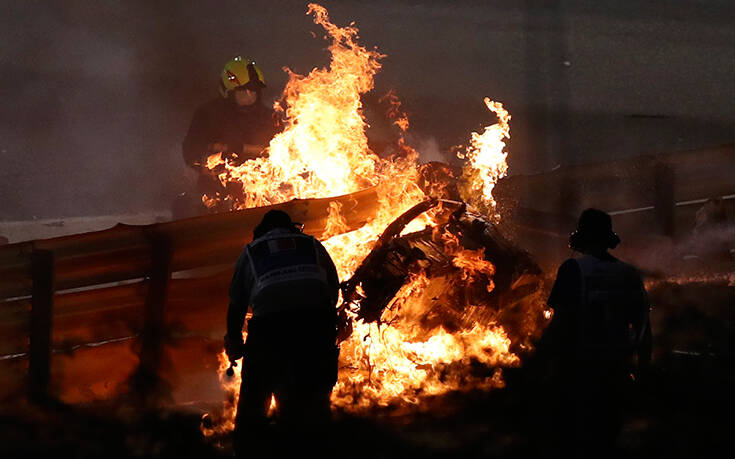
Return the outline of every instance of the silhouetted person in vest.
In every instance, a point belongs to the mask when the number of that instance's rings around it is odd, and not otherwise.
[[[330,393],[337,379],[336,311],[339,283],[334,263],[321,243],[312,236],[304,234],[285,212],[271,209],[254,231],[254,240],[246,246],[236,264],[230,288],[230,302],[227,319],[226,351],[231,361],[244,356],[234,442],[238,457],[269,457],[296,453],[301,457],[321,457],[330,416]],[[272,395],[276,398],[278,429],[285,437],[271,436],[267,414]],[[252,317],[247,324],[247,342],[243,343],[242,330],[248,306],[252,307]]]
[[[569,247],[582,255],[566,260],[560,267],[547,304],[555,311],[549,331],[552,335],[554,362],[553,368],[554,394],[557,402],[553,425],[559,456],[592,458],[615,457],[615,441],[621,427],[621,406],[624,401],[625,389],[636,374],[640,377],[650,361],[651,339],[649,320],[649,304],[641,277],[635,268],[614,258],[608,251],[619,244],[620,238],[613,232],[610,215],[600,210],[587,208],[580,216],[577,228],[569,237]]]

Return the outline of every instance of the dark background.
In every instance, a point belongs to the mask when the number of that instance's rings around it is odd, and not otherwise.
[[[481,101],[485,95],[504,103],[512,114],[511,174],[541,172],[554,166],[727,143],[735,140],[735,86],[735,6],[728,0],[647,2],[643,1],[369,1],[322,1],[338,26],[356,21],[363,46],[374,47],[388,55],[376,82],[376,94],[395,88],[412,120],[412,141],[429,159],[448,158],[447,148],[466,141],[470,133],[493,121]],[[0,220],[96,215],[168,208],[174,195],[194,180],[181,159],[180,144],[196,106],[217,94],[216,81],[223,62],[240,53],[256,58],[267,76],[270,100],[278,96],[286,81],[283,65],[303,74],[328,62],[321,30],[305,15],[306,1],[34,1],[3,1],[0,38]]]

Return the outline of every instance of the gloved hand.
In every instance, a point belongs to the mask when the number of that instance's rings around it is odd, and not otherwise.
[[[241,335],[237,337],[230,337],[229,335],[225,335],[224,340],[225,351],[231,363],[243,357],[245,348],[245,346]]]

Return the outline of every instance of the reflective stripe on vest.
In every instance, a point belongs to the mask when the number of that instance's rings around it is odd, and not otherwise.
[[[254,279],[254,283],[250,297],[251,303],[264,288],[278,284],[285,284],[296,281],[309,280],[317,281],[327,285],[327,276],[325,270],[319,263],[319,256],[317,251],[316,240],[311,236],[296,233],[290,234],[281,233],[273,235],[266,235],[254,241],[247,246],[248,255]]]

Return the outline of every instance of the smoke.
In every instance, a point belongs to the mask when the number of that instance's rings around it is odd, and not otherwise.
[[[155,197],[159,190],[154,179],[146,174],[156,163],[152,158],[160,154],[158,137],[153,129],[164,118],[154,101],[146,101],[140,87],[141,64],[138,59],[141,43],[109,27],[111,16],[126,23],[132,13],[121,7],[87,7],[81,2],[47,5],[29,2],[16,2],[8,26],[15,39],[12,48],[3,56],[9,71],[3,77],[2,88],[11,89],[1,115],[13,128],[13,133],[3,137],[2,158],[5,167],[0,188],[5,199],[0,215],[3,219],[27,219],[35,217],[58,217],[99,213],[118,213],[156,206]]]
[[[196,6],[174,2],[95,3],[72,1],[60,3],[40,2],[13,2],[12,12],[0,20],[5,36],[0,52],[5,71],[0,77],[0,94],[5,102],[0,110],[1,127],[0,158],[4,166],[0,172],[1,219],[14,220],[155,211],[169,208],[174,195],[188,189],[196,178],[182,161],[180,145],[196,106],[217,95],[216,79],[222,62],[242,51],[245,43],[265,48],[266,36],[252,41],[259,15],[234,12],[240,18],[214,24],[203,22]],[[265,61],[276,85],[280,65]],[[284,13],[300,20],[304,5],[296,5],[300,14]],[[220,19],[233,11],[219,11]],[[233,40],[224,47],[221,40]]]
[[[316,29],[305,15],[307,2],[279,0],[241,2],[226,0],[214,7],[206,2],[168,1],[66,1],[9,2],[1,19],[0,128],[0,219],[48,218],[157,210],[168,207],[174,194],[186,190],[195,178],[181,160],[180,145],[196,106],[217,95],[216,77],[224,61],[239,53],[252,55],[265,71],[270,99],[277,97],[286,80],[283,65],[303,74],[325,62],[324,41],[309,36]],[[465,141],[468,134],[487,122],[482,96],[506,103],[514,117],[511,157],[515,174],[563,153],[533,146],[543,144],[538,125],[550,122],[543,113],[565,116],[564,106],[573,112],[570,131],[558,133],[571,151],[586,159],[696,146],[730,139],[734,117],[729,77],[732,73],[731,29],[724,2],[706,9],[692,7],[626,6],[603,2],[577,10],[525,3],[459,1],[450,3],[323,1],[337,23],[357,22],[363,42],[389,55],[375,85],[378,93],[391,86],[405,99],[414,130],[425,138],[416,143],[427,160],[448,160],[441,150]],[[574,99],[554,107],[556,90],[572,76]],[[546,48],[549,34],[567,43],[567,56]],[[625,81],[609,77],[620,73],[635,76],[639,90],[631,93]],[[620,118],[630,113],[671,115],[654,123],[646,117]],[[679,79],[662,85],[660,74],[677,74]],[[661,54],[661,37],[671,33],[670,46]],[[717,60],[710,59],[713,48],[724,54]],[[678,39],[683,36],[701,37],[696,43]],[[539,109],[537,91],[548,104]],[[689,97],[692,86],[698,89],[696,98]],[[568,59],[573,66],[556,68]]]
[[[724,261],[733,259],[730,249],[735,249],[735,224],[731,224],[725,225],[720,225],[696,232],[685,239],[676,247],[678,254],[683,258],[698,258],[703,260]]]
[[[420,159],[422,163],[433,162],[431,161],[447,162],[449,158],[447,154],[443,153],[440,149],[439,144],[436,138],[432,136],[427,137],[422,137],[417,139],[413,144],[418,152],[420,153]]]
[[[626,237],[622,236],[623,240],[619,248],[613,251],[613,255],[633,264],[641,270],[646,278],[652,280],[683,279],[694,279],[713,280],[724,273],[729,273],[726,277],[731,275],[732,268],[735,264],[735,223],[711,228],[696,233],[692,232],[673,238],[662,236],[640,234],[631,234]],[[641,226],[641,232],[646,229]]]

